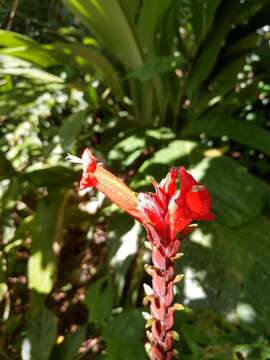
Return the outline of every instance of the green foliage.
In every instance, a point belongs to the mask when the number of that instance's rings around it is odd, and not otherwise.
[[[266,360],[270,357],[269,323],[269,228],[270,170],[269,105],[270,89],[269,66],[269,1],[147,0],[74,0],[37,2],[31,0],[19,2],[11,27],[7,27],[12,6],[16,1],[4,2],[0,12],[0,166],[0,336],[0,359],[66,359],[145,359],[144,321],[140,313],[143,295],[142,284],[150,280],[143,273],[143,262],[149,255],[142,245],[145,235],[136,223],[94,192],[78,194],[81,167],[65,162],[67,152],[80,156],[85,147],[93,148],[99,160],[123,178],[136,191],[152,191],[149,175],[161,180],[171,166],[185,165],[210,191],[216,220],[210,224],[201,224],[183,243],[184,259],[178,263],[179,271],[186,273],[183,285],[176,289],[178,300],[187,304],[186,310],[176,317],[176,329],[180,334],[178,349],[183,360],[209,359],[214,360]]]
[[[86,333],[86,329],[85,328],[81,328],[81,329],[74,333],[67,335],[63,343],[54,348],[54,350],[50,358],[52,360],[72,360],[75,358],[79,348],[85,338]]]
[[[142,335],[144,331],[144,321],[138,309],[133,309],[125,312],[117,316],[112,320],[107,323],[107,325],[102,334],[107,344],[108,350],[108,354],[107,359],[126,359],[126,349],[129,348],[129,357],[131,360],[140,358],[141,359],[146,359],[146,356],[142,341]]]
[[[270,135],[268,131],[251,123],[245,121],[241,121],[225,116],[224,118],[220,117],[213,118],[207,121],[207,117],[190,123],[185,129],[184,132],[187,135],[195,135],[206,134],[212,137],[219,138],[223,136],[226,136],[231,139],[244,145],[262,152],[270,156]]]
[[[65,198],[58,189],[50,192],[48,196],[43,199],[39,202],[33,225],[33,243],[31,249],[31,254],[28,263],[28,284],[29,288],[34,290],[39,293],[44,294],[50,293],[53,287],[54,280],[56,273],[56,260],[52,249],[54,242],[60,242],[62,235],[62,227],[64,219]]]
[[[106,320],[111,314],[113,308],[114,302],[114,288],[113,283],[111,278],[106,277],[98,280],[94,283],[88,287],[85,303],[89,308],[89,321],[94,323],[99,327],[103,325]]]
[[[54,343],[56,336],[57,331],[56,320],[52,313],[45,308],[34,314],[29,320],[28,324],[27,333],[28,336],[27,341],[29,341],[30,349],[30,358],[41,360],[46,360],[50,358],[50,353]],[[22,355],[26,360],[27,356],[26,352],[29,351],[25,341],[22,352],[26,355]]]

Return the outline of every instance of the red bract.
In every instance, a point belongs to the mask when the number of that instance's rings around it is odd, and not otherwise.
[[[79,188],[84,189],[92,186],[103,192],[113,202],[143,224],[146,229],[152,252],[152,258],[153,266],[147,265],[145,270],[152,278],[152,290],[148,291],[144,300],[145,304],[150,303],[151,321],[147,321],[151,328],[151,332],[147,332],[150,344],[146,347],[151,360],[162,360],[171,359],[176,353],[173,347],[173,340],[177,338],[177,333],[172,330],[174,321],[173,316],[174,311],[183,309],[182,305],[173,303],[174,294],[173,289],[174,284],[181,280],[182,276],[174,274],[174,261],[180,256],[179,251],[181,243],[179,238],[190,232],[194,227],[190,224],[195,220],[212,220],[210,195],[207,189],[196,181],[191,175],[187,173],[184,167],[172,168],[166,177],[159,184],[154,181],[155,193],[135,193],[124,184],[121,180],[105,170],[102,164],[96,162],[96,159],[88,149],[85,149],[81,160],[70,155],[70,159],[83,165],[83,173]],[[177,181],[179,177],[181,189],[177,190]]]

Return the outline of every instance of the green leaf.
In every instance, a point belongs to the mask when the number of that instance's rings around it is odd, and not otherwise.
[[[55,92],[63,88],[63,85],[60,83],[48,83],[44,82],[40,84],[34,84],[31,80],[29,81],[20,79],[18,85],[10,91],[0,96],[0,117],[2,114],[4,119],[11,116],[18,119],[19,118],[21,119],[22,115],[37,105],[35,102],[46,92]]]
[[[132,23],[135,24],[137,19],[136,18],[141,5],[140,0],[132,0],[128,1],[128,2],[124,0],[120,0],[121,5],[124,9],[125,12]]]
[[[246,21],[256,14],[264,4],[264,1],[259,2],[247,1],[242,3],[239,1],[227,0],[218,8],[212,28],[205,40],[202,44],[201,49],[192,67],[192,68],[188,84],[188,92],[192,99],[198,97],[201,86],[211,73],[215,65],[221,50],[225,43],[227,37],[233,25]]]
[[[268,250],[269,244],[269,238],[268,231],[270,223],[266,217],[261,216],[245,224],[233,229],[223,225],[217,221],[209,223],[201,223],[199,227],[190,236],[190,241],[183,242],[183,251],[185,255],[179,265],[181,268],[186,267],[193,270],[193,275],[196,282],[203,290],[204,294],[200,297],[194,298],[190,297],[190,303],[194,306],[202,307],[206,308],[227,314],[235,312],[238,303],[243,301],[242,293],[249,289],[253,288],[252,292],[253,300],[249,299],[249,303],[251,304],[257,301],[260,307],[260,301],[257,296],[254,279],[249,276],[255,272],[259,279],[259,286],[266,281],[265,276],[265,272],[269,273],[269,269],[270,255]],[[269,293],[264,286],[260,292],[264,306],[268,304]],[[193,294],[186,288],[185,294]],[[259,258],[260,260],[260,266],[256,266]],[[186,278],[191,276],[186,273]],[[185,286],[189,286],[188,281]]]
[[[107,346],[107,355],[106,359],[111,360],[127,360],[125,359],[134,360],[140,359],[142,360],[146,359],[146,353],[144,349],[143,342],[144,326],[145,322],[139,310],[137,309],[132,309],[123,312],[122,314],[118,315],[107,323],[106,327],[102,333],[102,337],[105,339]]]
[[[88,111],[80,111],[75,113],[64,119],[62,124],[59,130],[59,135],[61,144],[64,151],[67,152],[71,151],[81,130],[82,127],[86,120],[88,115]]]
[[[147,57],[151,57],[156,54],[154,50],[155,40],[158,25],[173,1],[171,0],[149,0],[141,2],[141,5],[139,18],[137,28],[139,38]]]
[[[93,70],[98,71],[103,76],[105,81],[117,95],[123,97],[123,91],[121,87],[120,80],[117,72],[113,66],[102,53],[98,50],[78,43],[74,44],[69,43],[59,42],[48,45],[43,45],[33,42],[10,42],[4,38],[12,36],[16,38],[17,34],[15,33],[2,31],[2,43],[5,44],[6,48],[0,49],[0,53],[7,57],[7,58],[10,63],[11,56],[15,58],[27,60],[28,62],[45,68],[58,65],[69,64],[85,71],[93,72]],[[31,73],[30,74],[24,70],[24,75],[21,67],[26,64],[26,62],[21,62],[20,69],[15,69],[14,71],[19,74],[30,77]],[[32,77],[45,77],[45,72],[34,68]],[[52,79],[57,79],[56,75],[50,74]],[[60,77],[58,81],[64,82]],[[6,68],[5,73],[9,73]],[[50,77],[48,72],[46,76]]]
[[[134,258],[137,254],[138,246],[138,233],[134,229],[134,220],[130,217],[122,213],[118,209],[110,214],[108,225],[108,258],[110,265],[114,270],[114,288],[116,296],[116,305],[118,300],[122,301],[123,291],[125,287],[126,291],[128,271],[134,271]],[[126,299],[125,304],[131,299]],[[132,280],[128,283],[130,284]]]
[[[143,64],[143,58],[142,51],[137,41],[134,29],[125,11],[125,9],[118,0],[103,1],[87,0],[64,0],[65,4],[78,16],[89,30],[95,34],[95,35],[105,47],[111,51],[114,56],[124,63],[127,68],[135,69]]]
[[[126,135],[126,137],[115,145],[111,149],[108,154],[107,158],[110,160],[116,160],[116,161],[121,163],[122,166],[130,166],[138,157],[144,151],[145,147],[145,140],[144,138],[139,136],[140,135],[132,135],[130,136]]]
[[[1,151],[0,153],[0,181],[13,176],[17,173],[16,172],[11,163],[5,156]]]
[[[27,327],[27,331],[28,339],[24,340],[29,340],[30,344],[30,351],[31,355],[29,358],[27,355],[27,347],[25,342],[24,342],[22,352],[26,356],[22,356],[23,360],[29,359],[42,360],[48,360],[50,356],[51,351],[56,338],[57,330],[57,324],[56,319],[50,311],[44,307],[33,315],[29,320]]]
[[[88,288],[85,301],[89,309],[89,321],[95,323],[99,327],[104,325],[104,321],[110,316],[113,306],[114,300],[114,288],[113,283],[111,277],[106,276],[96,281]]]
[[[56,43],[44,46],[44,50],[53,58],[57,61],[59,65],[66,63],[79,69],[85,71],[92,73],[95,71],[103,78],[105,83],[114,91],[117,96],[123,97],[123,90],[121,86],[121,80],[118,74],[118,72],[110,61],[103,55],[99,49],[95,49],[91,47],[80,44],[76,44],[62,43],[58,42],[60,43]]]
[[[31,63],[31,64],[47,68],[47,67],[54,66],[58,65],[58,64],[54,58],[50,56],[50,54],[46,50],[41,48],[41,46],[37,44],[38,45],[32,46],[16,47],[12,48],[8,48],[0,49],[0,54],[7,56],[13,56],[11,57],[22,59]]]
[[[188,155],[192,150],[196,148],[197,144],[196,142],[186,141],[180,140],[176,140],[169,143],[168,147],[165,148],[155,152],[152,158],[151,159],[146,161],[141,168],[140,171],[144,171],[147,167],[153,164],[162,164],[166,165],[167,164],[168,166],[174,163],[179,159]]]
[[[86,328],[84,327],[74,333],[69,334],[64,338],[64,342],[61,344],[55,347],[50,357],[50,360],[73,360],[75,359],[78,352],[80,346],[84,340],[85,338],[86,332]]]
[[[25,173],[21,175],[20,180],[22,181],[26,180],[31,183],[38,187],[40,186],[55,187],[71,187],[74,181],[78,180],[79,177],[77,172],[74,169],[62,166],[57,166],[45,167],[45,165],[42,169],[32,170],[28,169]]]
[[[206,116],[202,119],[191,122],[183,131],[183,135],[197,135],[204,134],[209,137],[219,137],[226,136],[230,139],[234,140],[240,143],[248,146],[254,149],[261,151],[270,156],[270,132],[246,121],[235,119],[224,115],[221,117],[217,117],[212,119]]]
[[[237,55],[241,54],[245,54],[246,55],[252,51],[256,51],[256,47],[258,50],[258,45],[259,37],[258,33],[254,32],[254,33],[249,34],[246,36],[241,38],[237,41],[232,44],[230,44],[225,48],[223,53],[223,57],[228,59],[228,57]]]
[[[6,75],[10,75],[15,76],[15,75],[24,77],[30,79],[37,80],[43,82],[64,83],[63,79],[57,76],[43,70],[37,68],[33,66],[30,62],[16,58],[16,57],[4,54],[0,55],[0,74]]]
[[[246,55],[242,56],[238,56],[223,67],[219,71],[216,76],[207,83],[198,100],[191,103],[191,107],[188,109],[189,117],[192,121],[199,116],[205,111],[212,106],[221,103],[227,94],[234,90],[237,79],[237,74],[242,70],[246,60]]]
[[[202,50],[197,56],[190,75],[188,88],[188,92],[192,98],[196,95],[201,85],[207,78],[211,72],[215,64],[225,39],[231,28],[231,26],[235,21],[240,6],[239,2],[233,0],[229,0],[221,4],[217,13],[211,30],[202,45]]]
[[[270,273],[269,269],[267,265],[267,260],[269,260],[267,256],[263,254],[260,254],[264,257],[258,261],[250,271],[249,276],[245,285],[245,299],[252,307],[256,312],[258,319],[263,325],[265,329],[266,333],[268,333],[270,329],[269,321],[268,320],[270,317],[270,288],[269,279]],[[262,265],[259,263],[262,262]]]
[[[13,32],[5,30],[0,30],[0,46],[3,46],[3,48],[0,48],[0,53],[16,57],[27,60],[32,63],[42,66],[46,67],[56,65],[55,61],[47,52],[43,50],[39,44],[30,38],[20,34]]]
[[[178,58],[174,56],[161,56],[163,57],[155,56],[157,57],[152,57],[151,60],[135,70],[130,72],[127,77],[128,78],[134,78],[138,79],[143,82],[144,82],[153,78],[157,75],[165,74],[171,72],[173,72],[176,67],[179,66],[180,58]]]
[[[191,19],[192,21],[193,30],[195,34],[198,44],[204,39],[212,25],[217,7],[219,6],[220,0],[190,0],[190,4],[192,15]]]
[[[7,47],[14,47],[27,46],[31,46],[36,44],[36,42],[29,37],[25,36],[21,34],[6,30],[0,30],[0,46]]]
[[[251,220],[261,213],[266,203],[266,192],[259,179],[249,173],[247,169],[241,166],[231,159],[229,158],[221,157],[210,160],[206,159],[197,165],[197,169],[198,173],[204,174],[202,183],[206,185],[211,195],[213,207],[213,211],[218,221],[230,227],[236,227]],[[196,166],[193,171],[196,175]]]
[[[164,144],[162,149],[155,152],[152,157],[144,162],[140,168],[138,173],[131,183],[131,187],[136,188],[141,190],[141,187],[150,184],[149,180],[147,180],[147,176],[150,174],[159,181],[161,180],[162,176],[165,176],[171,166],[179,166],[183,164],[197,164],[202,158],[202,149],[197,142],[178,140],[170,141],[167,146]]]
[[[43,294],[48,294],[52,290],[56,273],[56,260],[53,251],[53,244],[56,242],[60,242],[62,237],[62,227],[64,219],[65,200],[66,200],[62,193],[57,189],[53,191],[50,191],[48,196],[39,201],[37,210],[34,221],[31,254],[28,263],[28,284],[30,289],[33,289],[37,292]]]

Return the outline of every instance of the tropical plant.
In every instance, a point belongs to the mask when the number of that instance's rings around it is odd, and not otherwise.
[[[65,0],[63,5],[56,1],[60,16],[49,20],[42,10],[36,23],[27,7],[19,6],[18,13],[27,11],[31,27],[24,26],[23,16],[14,19],[11,30],[0,30],[0,209],[1,239],[0,308],[2,316],[0,358],[19,358],[36,360],[85,358],[144,359],[141,283],[150,281],[144,275],[142,264],[150,253],[142,246],[144,235],[138,226],[105,201],[102,196],[89,193],[82,195],[73,190],[80,173],[65,160],[67,152],[80,156],[85,147],[94,147],[98,158],[128,183],[136,191],[148,191],[150,183],[146,175],[151,174],[158,180],[170,167],[182,164],[210,190],[216,222],[201,224],[182,245],[185,254],[176,271],[185,273],[185,279],[177,288],[176,301],[184,299],[187,309],[175,317],[175,328],[182,340],[175,346],[184,359],[269,359],[269,251],[269,177],[270,173],[269,96],[269,1],[197,0],[130,1],[114,0]],[[5,2],[3,9],[1,23],[5,25],[10,10]],[[42,2],[43,10],[52,6],[53,2]]]

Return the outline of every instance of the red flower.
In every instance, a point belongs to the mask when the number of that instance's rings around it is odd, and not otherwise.
[[[103,193],[115,203],[145,226],[152,251],[152,258],[153,266],[147,265],[145,270],[152,278],[152,290],[146,296],[144,302],[150,302],[151,333],[147,332],[150,343],[149,357],[153,360],[160,360],[171,359],[175,352],[173,348],[173,340],[177,335],[173,330],[173,311],[182,309],[182,305],[173,303],[173,284],[181,280],[181,275],[175,275],[174,268],[174,261],[179,257],[180,241],[176,236],[181,237],[192,230],[191,222],[195,220],[212,220],[210,195],[207,189],[196,181],[191,175],[187,173],[184,167],[172,168],[166,177],[159,184],[154,181],[155,193],[135,193],[119,179],[106,170],[101,163],[97,163],[90,150],[86,149],[81,159],[72,156],[68,157],[73,161],[81,163],[83,167],[83,174],[80,183],[80,190],[93,186]],[[177,190],[177,180],[178,176],[180,180],[180,191]]]
[[[105,169],[104,168],[102,163],[97,163],[96,159],[89,149],[85,149],[81,159],[71,155],[67,156],[72,162],[81,163],[83,168],[83,172],[82,177],[80,183],[80,190],[82,190],[90,187],[94,187],[98,190],[104,193],[110,200],[132,216],[142,222],[142,215],[138,209],[138,201],[137,194],[124,184],[122,180],[116,177]]]
[[[214,218],[211,212],[211,202],[209,192],[203,185],[199,185],[195,179],[191,175],[187,173],[183,166],[178,170],[175,168],[171,169],[166,178],[161,181],[160,185],[154,182],[156,193],[154,194],[140,194],[140,206],[148,218],[148,222],[153,225],[162,233],[164,238],[166,232],[172,240],[180,232],[182,232],[193,220],[213,220]],[[179,174],[180,178],[180,192],[177,192],[176,185],[176,181]]]

